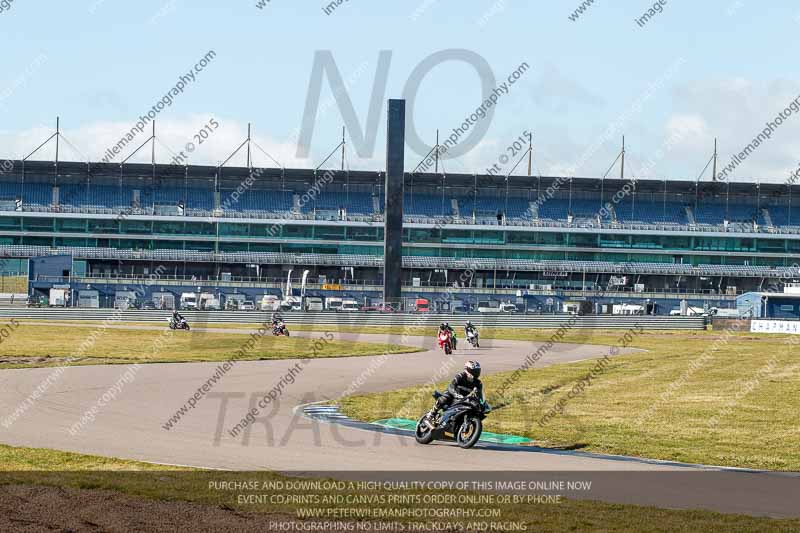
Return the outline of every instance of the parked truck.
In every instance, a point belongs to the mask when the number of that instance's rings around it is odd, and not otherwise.
[[[51,288],[49,292],[49,307],[67,307],[69,300],[69,289],[59,288]]]

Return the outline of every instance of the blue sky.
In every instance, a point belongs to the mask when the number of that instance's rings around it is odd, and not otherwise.
[[[256,7],[257,0],[224,2],[178,0],[92,1],[14,0],[0,15],[0,144],[0,157],[18,158],[46,137],[60,114],[65,135],[82,154],[65,150],[62,158],[97,160],[210,49],[217,56],[158,118],[158,159],[166,162],[177,152],[213,117],[221,125],[190,157],[191,163],[215,163],[227,156],[243,138],[247,123],[252,121],[256,142],[285,166],[316,166],[338,142],[344,117],[335,103],[316,119],[309,159],[298,158],[295,139],[302,120],[316,50],[330,50],[344,79],[355,76],[348,90],[362,127],[366,121],[380,50],[392,51],[385,98],[401,96],[411,71],[427,56],[446,49],[467,49],[484,58],[499,82],[524,62],[531,67],[498,104],[479,143],[457,159],[444,161],[449,172],[483,172],[525,130],[534,131],[536,168],[543,174],[566,172],[581,176],[601,176],[616,157],[622,132],[626,135],[628,172],[646,177],[696,178],[709,158],[714,137],[719,137],[721,166],[753,139],[800,91],[794,58],[800,33],[800,7],[795,2],[739,0],[688,3],[671,0],[642,28],[635,23],[653,2],[595,0],[575,22],[568,17],[580,4],[579,0],[554,2],[413,0],[408,2],[346,1],[326,16],[321,0],[270,0],[263,10]],[[481,81],[473,68],[461,61],[440,64],[426,76],[414,101],[414,128],[431,142],[438,127],[445,136],[481,103]],[[800,159],[795,140],[800,133],[800,117],[792,116],[734,172],[735,179],[784,180]],[[384,164],[384,106],[373,153],[361,157],[349,150],[349,168],[380,169]],[[414,167],[423,155],[407,148],[407,167]],[[322,84],[321,105],[332,98],[327,78]],[[255,163],[267,164],[269,160],[257,153]]]

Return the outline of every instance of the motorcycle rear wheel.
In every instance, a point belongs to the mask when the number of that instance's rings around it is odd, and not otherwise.
[[[415,439],[418,443],[423,444],[428,444],[433,441],[434,437],[433,430],[428,427],[426,423],[425,424],[427,415],[423,415],[417,423],[415,430]]]
[[[468,449],[474,446],[478,441],[482,432],[482,422],[479,418],[467,417],[463,422],[456,435],[456,441],[461,448]]]

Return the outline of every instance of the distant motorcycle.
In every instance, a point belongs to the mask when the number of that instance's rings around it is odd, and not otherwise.
[[[273,335],[276,336],[284,336],[289,337],[290,335],[289,331],[286,327],[285,324],[283,324],[279,325],[273,326]]]
[[[190,327],[188,323],[184,317],[178,321],[174,320],[174,318],[168,318],[169,325],[169,329],[174,330],[183,330],[190,331]]]
[[[458,398],[442,413],[436,417],[432,417],[428,414],[423,415],[417,423],[415,430],[415,440],[421,444],[429,444],[435,439],[441,439],[445,433],[450,433],[461,448],[472,448],[478,441],[482,432],[482,421],[491,410],[491,406],[486,402],[480,399],[474,390],[469,395]],[[442,395],[439,391],[434,391],[433,396],[436,400]]]
[[[476,348],[480,347],[479,346],[479,333],[476,331],[468,331],[467,334],[467,339],[470,345],[471,345]]]
[[[438,343],[440,348],[443,349],[446,355],[451,355],[453,348],[453,341],[451,333],[447,330],[440,330],[438,334]]]

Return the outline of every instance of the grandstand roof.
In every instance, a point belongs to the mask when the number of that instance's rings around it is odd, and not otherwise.
[[[154,174],[159,179],[184,179],[202,181],[212,180],[216,177],[222,180],[242,180],[248,177],[250,170],[245,167],[220,167],[209,165],[196,165],[184,166],[169,164],[155,164],[127,163],[123,166],[117,163],[58,162],[58,179],[80,180],[88,178],[118,178],[151,180]],[[789,183],[759,183],[755,180],[748,181],[720,182],[702,181],[698,183],[693,180],[641,178],[637,180],[636,192],[641,193],[662,193],[666,187],[671,194],[711,195],[728,193],[735,194],[752,194],[758,189],[762,195],[780,195],[786,192]],[[571,187],[575,191],[599,193],[602,186],[607,192],[620,189],[633,179],[572,177],[515,175],[509,177],[508,186],[512,189],[539,189],[543,194],[549,187],[565,192]],[[472,188],[477,184],[480,188],[506,187],[506,176],[481,174],[406,173],[406,186],[421,186],[440,187],[444,181],[447,187],[459,187]],[[312,182],[315,174],[322,175],[328,170],[265,168],[258,168],[259,174],[256,180],[275,181]],[[54,161],[27,161],[11,160],[14,166],[5,176],[21,176],[23,167],[27,175],[44,176],[51,175],[55,177]],[[354,170],[350,171],[332,170],[335,179],[346,178],[351,185],[372,185],[383,178],[383,171],[370,171]]]

